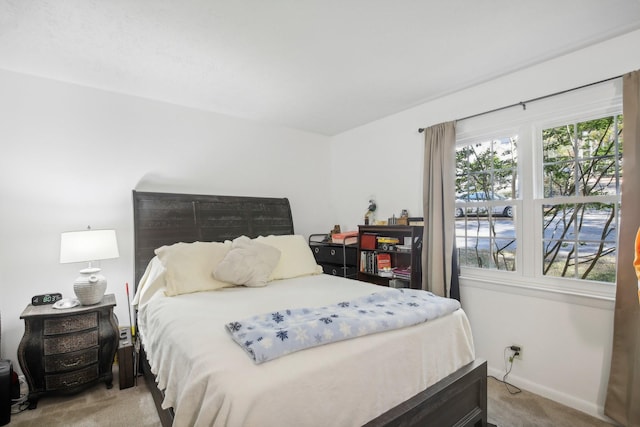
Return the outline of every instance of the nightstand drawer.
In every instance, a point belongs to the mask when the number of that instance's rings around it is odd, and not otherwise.
[[[98,347],[92,349],[70,353],[45,356],[44,361],[45,372],[47,373],[64,371],[72,369],[77,369],[98,362]]]
[[[63,374],[53,375],[46,375],[45,377],[46,391],[52,391],[62,389],[69,389],[96,380],[98,377],[98,365],[95,364],[84,369]]]
[[[66,333],[71,333],[88,329],[96,328],[98,324],[98,313],[94,312],[83,314],[58,318],[50,318],[44,320],[44,335],[54,335]]]
[[[355,265],[357,256],[357,247],[346,247],[339,245],[332,246],[328,245],[311,246],[316,261],[320,264],[324,263],[343,264],[343,262],[348,265]]]
[[[55,354],[66,353],[90,348],[98,345],[98,331],[96,330],[89,331],[73,334],[62,335],[51,338],[44,338],[44,355],[46,356]]]

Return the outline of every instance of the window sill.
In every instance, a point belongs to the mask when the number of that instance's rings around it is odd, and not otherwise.
[[[499,280],[502,278],[492,277],[486,277],[468,276],[460,275],[460,287],[470,287],[517,295],[541,298],[559,302],[580,305],[609,310],[613,310],[615,306],[615,288],[614,286],[606,292],[583,292],[572,289],[560,289],[556,286],[547,286],[537,283],[532,283],[521,280]]]

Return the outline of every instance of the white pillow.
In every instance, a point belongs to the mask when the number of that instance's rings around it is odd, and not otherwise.
[[[231,250],[227,253],[225,257],[218,265],[213,272],[215,278],[222,281],[237,285],[244,285],[250,287],[262,287],[266,285],[270,275],[277,265],[282,253],[275,247],[253,241],[246,236],[242,236],[237,238],[233,241]]]
[[[144,306],[151,298],[154,294],[166,286],[165,278],[166,274],[164,267],[156,255],[149,263],[144,273],[137,286],[137,289],[132,304],[136,308]]]
[[[182,242],[156,249],[155,252],[165,269],[166,295],[173,296],[188,293],[218,289],[232,285],[215,279],[211,272],[224,258],[231,248],[231,242],[202,242],[186,243]]]
[[[285,279],[290,278],[308,275],[321,274],[323,270],[321,266],[317,265],[312,252],[304,237],[300,235],[272,235],[265,237],[259,236],[256,241],[272,246],[280,250],[281,254],[280,259],[276,267],[271,274],[269,280]]]

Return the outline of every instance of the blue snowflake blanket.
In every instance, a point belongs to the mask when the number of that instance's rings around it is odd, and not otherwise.
[[[459,309],[460,305],[457,300],[440,297],[426,291],[411,289],[390,289],[352,300],[317,308],[286,309],[254,316],[243,320],[227,323],[226,327],[235,342],[239,344],[257,364],[303,349],[374,333],[410,326],[440,317]]]

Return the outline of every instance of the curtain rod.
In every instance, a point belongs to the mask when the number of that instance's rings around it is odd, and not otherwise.
[[[572,88],[560,91],[550,94],[534,98],[509,105],[497,108],[483,112],[467,116],[455,121],[461,121],[473,118],[492,113],[514,107],[522,106],[523,110],[526,110],[526,104],[559,95],[573,91],[596,85],[623,77],[623,75],[617,75],[619,76],[612,77],[595,82]],[[419,128],[417,132],[422,133],[427,129],[425,128]]]

